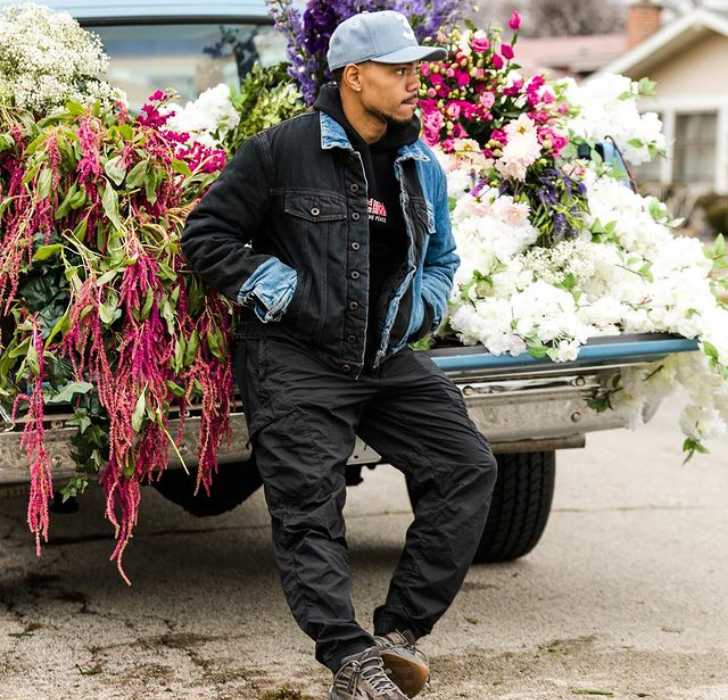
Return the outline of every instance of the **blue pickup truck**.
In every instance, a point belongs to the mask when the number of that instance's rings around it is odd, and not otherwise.
[[[668,335],[626,335],[596,338],[583,347],[576,361],[558,364],[526,354],[517,357],[489,355],[482,347],[445,346],[428,351],[434,361],[451,376],[463,393],[470,415],[490,442],[499,461],[499,475],[487,523],[475,563],[512,560],[531,551],[541,537],[549,516],[555,482],[556,450],[584,447],[587,432],[625,427],[627,416],[619,410],[596,411],[591,402],[624,367],[652,362],[671,353],[697,351],[696,342]],[[272,25],[263,0],[117,0],[48,0],[49,7],[70,12],[81,24],[99,34],[111,59],[109,79],[127,92],[131,106],[140,105],[154,89],[172,87],[185,99],[193,99],[207,88],[224,81],[236,84],[256,61],[268,66],[285,59],[285,42]],[[221,470],[211,498],[192,496],[192,480],[180,469],[170,468],[155,488],[196,516],[215,515],[238,505],[261,485],[248,439],[247,426],[239,400],[231,417],[236,438],[233,446],[220,454]],[[0,490],[21,487],[28,479],[25,453],[19,444],[23,422],[6,423],[0,435]],[[56,414],[46,434],[58,482],[73,472],[69,439],[76,428],[64,427],[64,414]],[[381,462],[378,454],[359,441],[347,464],[347,483],[361,483],[363,467],[374,468]],[[194,466],[199,419],[192,415],[179,450],[188,465]],[[603,157],[619,161],[619,153],[604,143]],[[659,406],[651,405],[643,418],[649,420]],[[172,460],[170,467],[182,466]]]

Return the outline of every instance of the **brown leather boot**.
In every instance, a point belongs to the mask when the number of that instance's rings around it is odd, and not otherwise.
[[[418,694],[425,686],[429,680],[429,666],[427,658],[423,652],[416,648],[414,635],[408,630],[397,630],[381,636],[375,635],[374,639],[380,650],[385,670],[400,689],[410,698]]]
[[[339,669],[334,675],[333,683],[329,692],[329,700],[407,700],[406,697],[385,673],[379,649],[376,645],[361,652],[345,657]]]

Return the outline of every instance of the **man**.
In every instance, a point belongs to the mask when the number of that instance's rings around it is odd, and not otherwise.
[[[407,345],[435,330],[444,318],[454,273],[459,263],[450,227],[445,176],[433,153],[418,139],[420,124],[414,115],[419,85],[417,61],[444,58],[444,49],[419,46],[406,18],[395,11],[358,14],[342,23],[333,34],[327,59],[338,83],[324,86],[312,111],[264,131],[245,142],[190,216],[181,239],[185,255],[206,282],[240,304],[234,359],[251,440],[272,521],[274,551],[288,605],[301,628],[316,641],[316,658],[334,672],[330,700],[401,700],[419,693],[429,676],[427,660],[415,644],[446,611],[461,586],[483,532],[496,476],[496,463],[487,442],[469,418],[459,389],[425,354],[413,352]],[[374,611],[374,636],[357,623],[351,597],[351,577],[342,512],[346,496],[345,466],[358,434],[388,462],[405,473],[417,495],[414,518],[384,604]]]

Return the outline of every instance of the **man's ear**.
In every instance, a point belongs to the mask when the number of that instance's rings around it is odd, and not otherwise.
[[[361,92],[362,88],[361,81],[361,70],[359,65],[355,64],[347,64],[344,68],[342,78],[342,86],[345,86],[356,92]]]

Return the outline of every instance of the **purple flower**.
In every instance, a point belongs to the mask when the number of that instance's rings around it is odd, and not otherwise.
[[[283,33],[287,41],[287,54],[291,64],[287,72],[299,85],[306,104],[311,105],[315,100],[320,86],[332,77],[327,67],[326,56],[331,35],[337,26],[346,19],[361,12],[388,9],[399,11],[409,19],[419,42],[434,39],[438,31],[457,22],[462,13],[460,0],[308,0],[302,13],[294,7],[294,0],[267,0],[268,7],[277,29]]]

